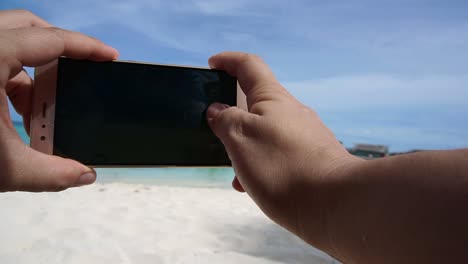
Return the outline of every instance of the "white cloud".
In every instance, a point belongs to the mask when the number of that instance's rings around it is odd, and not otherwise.
[[[465,20],[460,23],[440,23],[433,19],[424,19],[424,9],[413,16],[399,15],[406,8],[394,9],[394,5],[387,3],[377,4],[369,2],[362,6],[352,2],[348,3],[333,1],[325,3],[318,1],[295,1],[286,3],[282,1],[214,0],[184,1],[180,0],[168,1],[143,0],[137,1],[118,1],[108,0],[92,1],[88,0],[78,1],[48,1],[41,2],[49,15],[48,19],[59,26],[79,30],[83,28],[104,23],[123,26],[136,31],[159,43],[183,51],[205,54],[213,50],[230,49],[255,50],[259,52],[278,53],[290,48],[283,43],[289,40],[300,44],[294,47],[306,54],[311,47],[316,48],[319,43],[323,49],[340,51],[345,50],[349,53],[360,53],[366,56],[386,62],[401,63],[404,56],[410,56],[412,60],[405,63],[411,65],[420,65],[435,57],[443,59],[439,54],[448,54],[453,60],[453,52],[466,50],[468,25]],[[431,7],[419,1],[419,5],[412,4],[408,7]],[[240,37],[244,40],[254,39],[255,41],[238,41]],[[388,6],[388,13],[383,9]],[[338,57],[330,59],[335,62]]]
[[[144,40],[175,50],[170,59],[174,62],[189,62],[226,49],[256,52],[265,57],[290,91],[302,101],[323,113],[346,113],[350,110],[416,107],[420,110],[446,106],[461,108],[460,115],[468,118],[468,79],[467,70],[468,21],[466,17],[466,5],[448,1],[436,6],[426,1],[405,1],[401,0],[385,1],[294,1],[264,0],[254,1],[210,0],[188,1],[140,0],[136,1],[110,0],[55,1],[45,0],[38,4],[44,12],[44,18],[58,26],[76,30],[122,27],[130,39],[145,36]],[[344,121],[326,118],[330,125],[338,129],[344,139],[374,139],[385,142],[381,135],[412,139],[401,142],[438,142],[436,146],[457,145],[466,134],[464,129],[457,126],[454,134],[442,131],[427,130],[429,121],[423,127],[398,125],[398,120],[409,120],[400,111],[398,118],[377,124],[347,122],[349,127],[340,126]],[[357,116],[347,116],[351,120]]]
[[[287,82],[283,84],[297,97],[302,101],[310,106],[322,109],[351,109],[356,108],[414,106],[424,107],[452,105],[468,106],[468,75],[454,76],[427,76],[415,78],[407,78],[389,75],[360,75],[356,76],[344,76],[318,79],[300,82]]]
[[[404,151],[410,149],[444,149],[468,147],[468,135],[466,123],[468,119],[468,75],[435,75],[411,78],[391,75],[353,75],[322,78],[299,82],[284,82],[284,86],[303,103],[317,110],[325,122],[348,147],[359,142],[390,145],[392,151]]]
[[[199,11],[203,14],[220,16],[218,15],[227,15],[231,16],[233,15],[238,16],[240,12],[244,11],[244,8],[249,5],[252,1],[244,0],[231,1],[209,0],[199,0],[194,2],[195,10]]]
[[[222,46],[242,45],[255,38],[254,34],[244,32],[237,26],[242,24],[242,20],[228,17],[244,17],[253,12],[250,8],[252,6],[249,1],[214,1],[210,0],[196,1],[145,1],[128,2],[118,1],[65,1],[50,3],[46,5],[49,12],[48,20],[57,26],[80,31],[85,28],[106,24],[121,26],[139,33],[156,42],[178,50],[196,53],[202,53],[208,50],[219,50]]]

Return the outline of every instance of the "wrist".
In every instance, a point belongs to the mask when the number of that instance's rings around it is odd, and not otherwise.
[[[342,261],[347,260],[346,255],[341,246],[343,243],[343,234],[347,233],[347,229],[352,227],[347,224],[347,218],[349,218],[348,210],[352,201],[354,183],[359,176],[359,169],[368,162],[350,154],[346,151],[337,150],[332,156],[328,158],[329,162],[324,167],[322,172],[319,178],[320,182],[313,183],[317,192],[315,196],[316,198],[313,205],[316,209],[314,215],[310,215],[304,219],[307,226],[313,218],[320,219],[317,226],[310,230],[304,238],[307,242],[324,251],[336,258]],[[310,205],[304,210],[311,210]]]
[[[352,233],[354,227],[351,223],[355,220],[349,219],[357,215],[349,212],[350,210],[356,212],[358,204],[354,203],[354,198],[356,195],[354,186],[359,177],[360,168],[366,165],[367,161],[352,155],[348,153],[346,157],[341,161],[341,165],[337,165],[334,173],[329,175],[329,181],[327,185],[327,193],[325,197],[328,202],[324,215],[326,226],[324,229],[326,233],[326,239],[329,251],[331,255],[343,262],[352,263],[348,256],[346,248],[343,248],[349,238],[348,234]]]
[[[341,239],[339,232],[343,227],[336,228],[337,223],[342,223],[336,219],[342,220],[345,215],[342,211],[345,202],[350,192],[350,186],[351,179],[357,176],[358,167],[362,166],[366,161],[350,154],[342,146],[334,149],[329,148],[321,153],[323,163],[315,161],[310,163],[311,167],[307,169],[308,182],[300,189],[305,190],[299,197],[307,197],[306,202],[302,204],[301,216],[298,222],[302,228],[302,233],[298,235],[310,244],[338,259],[343,260],[337,239]]]

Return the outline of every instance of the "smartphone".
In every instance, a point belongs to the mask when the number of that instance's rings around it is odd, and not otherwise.
[[[31,128],[31,147],[41,152],[73,159],[91,167],[111,167],[210,166],[230,166],[231,163],[223,145],[208,126],[205,115],[209,105],[215,101],[246,109],[245,96],[238,87],[236,79],[222,71],[205,68],[140,63],[127,61],[97,62],[62,57],[52,63],[36,68],[35,73]]]

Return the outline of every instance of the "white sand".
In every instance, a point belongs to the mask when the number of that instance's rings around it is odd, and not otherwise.
[[[226,189],[212,189],[137,185],[112,183],[72,189],[59,193],[10,193],[0,194],[0,263],[338,263],[326,255],[311,247],[270,221],[256,206],[247,195]]]

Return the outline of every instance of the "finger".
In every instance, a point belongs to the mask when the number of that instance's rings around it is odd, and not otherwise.
[[[235,190],[239,192],[244,193],[245,191],[239,181],[237,177],[238,176],[235,176],[232,182],[232,186]]]
[[[6,169],[3,173],[8,172],[0,178],[0,191],[31,191],[35,192],[48,191],[59,191],[64,190],[70,187],[76,187],[93,183],[96,178],[95,171],[75,161],[54,156],[44,154],[29,148],[21,142],[15,142],[15,155],[12,161],[6,162]]]
[[[289,93],[284,89],[276,79],[273,73],[260,57],[252,54],[237,52],[224,52],[214,56],[209,59],[209,63],[212,68],[226,71],[229,74],[237,78],[242,89],[247,96],[248,105],[250,110],[253,105],[262,101],[280,99],[283,97],[291,97]]]
[[[8,96],[17,113],[23,117],[23,122],[25,129],[29,136],[30,126],[32,92],[32,85],[33,81],[23,69],[20,73],[10,80],[8,82],[5,88]]]
[[[207,108],[207,121],[214,134],[221,140],[225,147],[229,157],[234,165],[238,166],[245,162],[245,159],[239,159],[239,153],[245,153],[242,148],[243,146],[249,145],[248,139],[252,135],[251,131],[255,130],[255,125],[257,123],[259,116],[248,112],[242,109],[235,107],[231,107],[225,104],[213,103]],[[238,180],[237,175],[232,182],[232,187],[239,192],[245,192],[244,189]]]
[[[212,103],[207,110],[207,122],[214,133],[224,144],[229,152],[232,143],[239,143],[240,140],[250,133],[255,124],[255,118],[258,116],[236,107],[231,107],[227,105],[218,103]]]
[[[39,17],[35,15],[31,12],[27,10],[9,10],[5,11],[0,11],[0,29],[8,29],[26,27],[51,27],[52,25],[47,22]]]
[[[104,61],[116,59],[118,56],[118,51],[94,38],[79,33],[56,28],[41,28],[33,27],[31,28],[22,28],[10,30],[3,32],[0,38],[4,43],[1,48],[6,51],[1,55],[0,60],[5,61],[9,67],[9,79],[19,73],[23,66],[34,66],[43,65],[56,59],[60,56],[65,56],[77,59],[88,59],[98,61]]]

